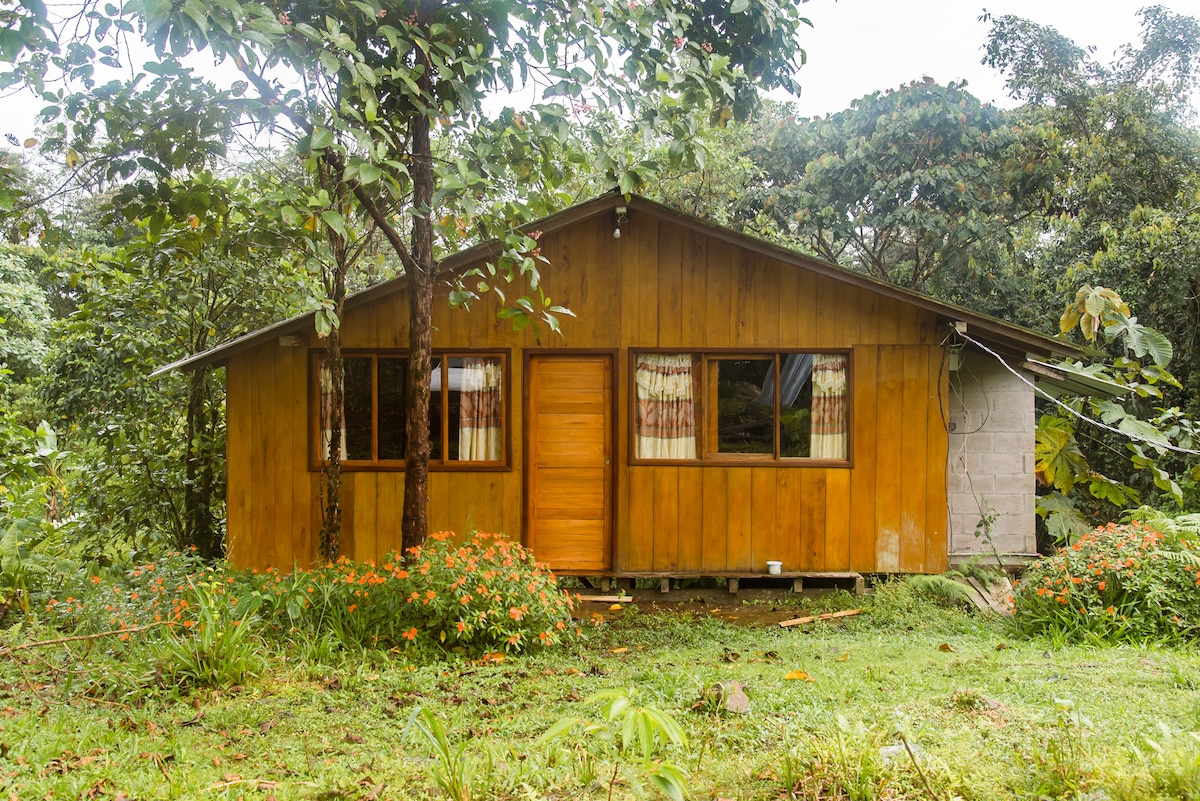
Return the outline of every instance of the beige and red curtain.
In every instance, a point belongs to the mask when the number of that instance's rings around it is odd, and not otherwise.
[[[820,459],[847,459],[847,359],[845,355],[832,355],[818,354],[813,357],[812,376],[812,415],[810,457]]]
[[[502,459],[502,366],[499,359],[479,358],[463,359],[460,401],[459,436],[459,461],[498,461]]]
[[[642,354],[637,356],[635,375],[637,408],[636,415],[636,454],[639,459],[696,459],[696,438],[693,369],[693,360],[691,354]]]

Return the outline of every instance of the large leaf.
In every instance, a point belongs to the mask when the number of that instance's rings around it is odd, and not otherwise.
[[[1044,486],[1051,486],[1063,493],[1069,493],[1076,483],[1084,479],[1088,472],[1087,462],[1075,441],[1074,430],[1068,419],[1045,415],[1039,421],[1035,436],[1035,467],[1038,479]]]
[[[1053,492],[1048,495],[1037,497],[1037,514],[1044,519],[1048,535],[1059,545],[1069,544],[1090,530],[1090,526],[1086,519],[1076,506],[1073,500],[1057,492]]]

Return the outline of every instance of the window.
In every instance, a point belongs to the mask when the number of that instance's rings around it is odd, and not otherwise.
[[[791,352],[734,354],[634,353],[635,412],[634,451],[635,459],[777,462],[802,459],[836,461],[848,460],[848,353]]]
[[[440,468],[502,466],[506,458],[506,353],[457,353],[441,352],[432,357],[430,383],[430,424],[431,466]],[[407,357],[401,355],[348,351],[343,357],[345,380],[344,419],[341,431],[343,460],[346,467],[402,467],[405,458],[406,434]],[[332,416],[330,405],[331,373],[322,354],[314,354],[316,376],[317,441],[320,447],[315,463],[327,458]]]

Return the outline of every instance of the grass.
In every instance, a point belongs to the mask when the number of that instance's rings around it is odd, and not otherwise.
[[[700,607],[690,612],[617,611],[583,643],[527,656],[479,661],[412,662],[398,652],[345,652],[320,639],[257,643],[267,669],[243,686],[185,690],[174,685],[159,648],[147,643],[100,640],[13,653],[0,660],[0,783],[21,798],[474,798],[523,799],[632,797],[634,780],[595,736],[542,737],[558,720],[573,715],[600,722],[603,703],[588,696],[612,688],[635,687],[639,700],[675,718],[686,735],[686,747],[664,743],[658,756],[682,768],[694,799],[890,798],[995,799],[1019,797],[1200,798],[1200,710],[1200,658],[1193,648],[1076,647],[1016,637],[1001,621],[938,608],[899,583],[875,592],[861,616],[794,629],[724,620]],[[746,684],[751,709],[748,715],[722,714],[700,696],[718,680]],[[53,635],[43,630],[14,628],[0,634],[0,647]],[[433,748],[421,729],[444,732],[445,748]],[[784,678],[799,669],[812,680]],[[414,725],[418,708],[433,714]]]

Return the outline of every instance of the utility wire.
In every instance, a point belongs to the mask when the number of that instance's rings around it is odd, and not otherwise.
[[[1164,449],[1179,453],[1194,455],[1200,455],[1200,450],[1195,450],[1152,440],[1119,429],[1089,417],[1076,410],[1044,390],[1040,388],[1014,368],[998,354],[979,341],[964,332],[956,332],[962,337],[988,353],[1017,378],[1029,386],[1037,393],[1056,404],[1074,416],[1093,425],[1123,437],[1149,445],[1157,449]]]

